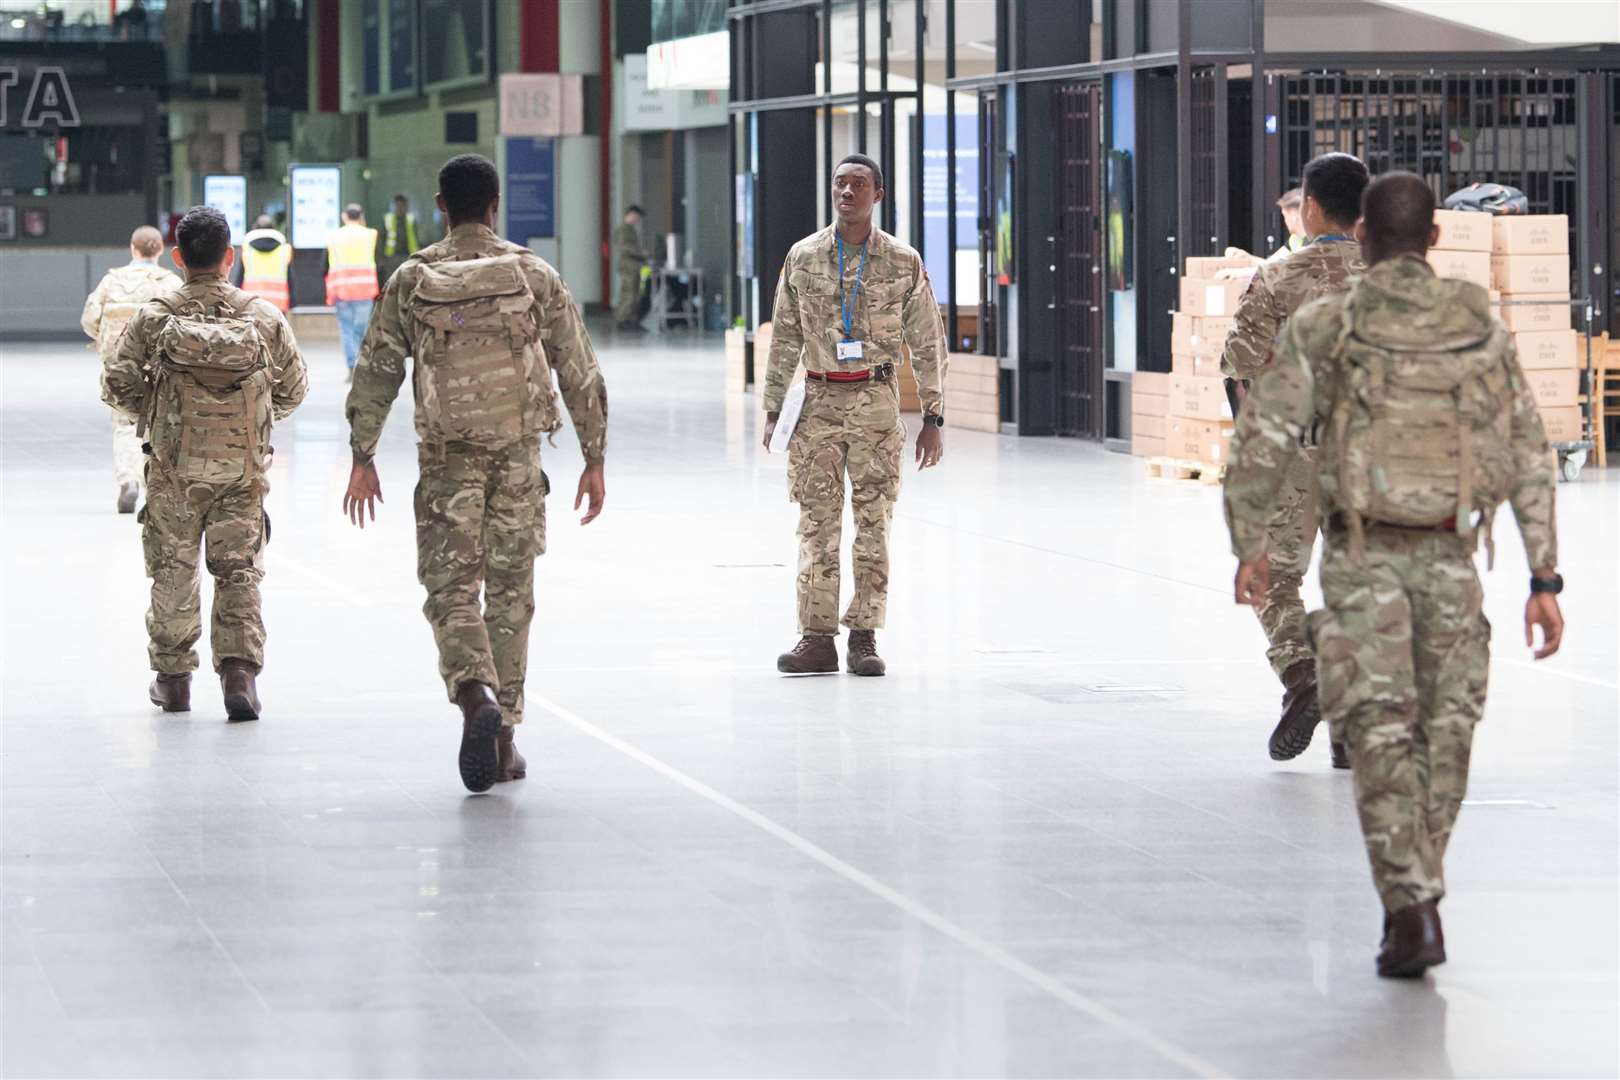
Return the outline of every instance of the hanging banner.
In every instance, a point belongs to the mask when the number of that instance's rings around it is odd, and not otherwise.
[[[238,175],[208,175],[203,178],[203,204],[221,210],[229,224],[231,237],[230,242],[233,246],[241,246],[246,230],[247,181],[245,177]]]
[[[504,156],[505,174],[502,185],[506,222],[506,238],[515,243],[527,245],[535,238],[551,238],[556,236],[555,209],[556,165],[555,140],[550,138],[504,137]]]
[[[338,227],[341,210],[341,169],[335,165],[295,165],[290,168],[290,242],[295,249],[325,249],[329,233]]]

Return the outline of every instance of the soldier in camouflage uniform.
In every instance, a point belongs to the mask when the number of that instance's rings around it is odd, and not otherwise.
[[[615,255],[617,267],[618,299],[614,311],[616,325],[619,330],[640,330],[639,313],[642,286],[641,271],[648,262],[648,254],[642,247],[639,230],[644,211],[638,206],[632,205],[626,209],[623,221],[615,233]]]
[[[147,501],[141,516],[146,567],[152,582],[148,627],[150,661],[157,674],[148,694],[153,703],[170,712],[189,710],[191,673],[199,664],[194,647],[201,634],[198,562],[206,541],[206,566],[216,582],[209,640],[228,712],[232,720],[255,720],[261,711],[255,680],[264,665],[265,633],[259,596],[270,524],[264,509],[271,423],[287,418],[307,395],[306,367],[289,325],[278,309],[231,286],[226,279],[234,259],[228,224],[217,209],[196,206],[179,221],[173,259],[186,275],[180,288],[144,305],[131,320],[104,375],[104,400],[125,414],[140,417],[149,448]],[[255,421],[244,420],[243,397],[232,391],[200,388],[173,369],[174,325],[180,316],[199,316],[203,324],[233,319],[250,328],[262,393]]]
[[[590,500],[582,525],[593,521],[603,508],[607,407],[604,381],[578,310],[558,272],[526,248],[500,239],[493,231],[499,204],[499,177],[489,160],[470,154],[451,159],[440,172],[437,200],[451,227],[446,238],[413,254],[388,281],[363,344],[347,404],[354,461],[343,510],[360,526],[382,497],[374,457],[388,412],[405,378],[407,356],[413,357],[420,477],[415,496],[419,577],[428,594],[424,610],[435,637],[448,696],[464,714],[458,762],[463,781],[472,792],[526,776],[526,763],[515,747],[513,727],[522,721],[529,630],[534,610],[534,559],[544,552],[546,478],[540,467],[540,439],[561,428],[552,382],[553,371],[586,459],[574,505]],[[493,336],[477,329],[493,311]]]
[[[147,301],[180,285],[180,278],[157,263],[163,247],[163,236],[151,225],[136,228],[130,240],[131,263],[108,271],[88,298],[81,316],[81,328],[93,339],[104,369],[116,355],[118,340],[133,313]],[[136,435],[137,418],[114,409],[112,416],[115,480],[119,489],[116,506],[119,513],[133,514],[139,497],[144,463],[140,438]]]
[[[1351,237],[1369,175],[1364,164],[1350,154],[1332,153],[1316,158],[1306,166],[1300,215],[1309,242],[1296,253],[1260,266],[1240,302],[1223,350],[1222,371],[1243,386],[1256,378],[1269,362],[1275,342],[1287,319],[1308,301],[1344,290],[1351,275],[1363,271],[1359,244]],[[1305,611],[1300,594],[1318,527],[1314,451],[1306,447],[1296,458],[1280,492],[1277,507],[1266,534],[1271,573],[1270,591],[1257,613],[1270,643],[1268,659],[1285,688],[1281,716],[1269,740],[1269,754],[1276,760],[1293,759],[1307,748],[1321,716],[1317,700],[1315,661],[1305,636]],[[1350,767],[1342,746],[1335,742],[1331,759],[1336,768]]]
[[[888,537],[894,502],[899,490],[905,434],[895,376],[906,346],[916,375],[924,416],[915,454],[921,468],[933,467],[942,457],[943,391],[947,347],[938,306],[919,253],[872,225],[873,208],[884,195],[880,167],[863,155],[851,155],[838,165],[832,186],[837,223],[797,243],[788,254],[779,279],[764,396],[767,448],[796,368],[803,361],[808,381],[803,411],[789,443],[789,497],[799,505],[798,646],[778,659],[778,670],[793,674],[836,672],[841,535],[846,472],[850,484],[856,536],[853,544],[854,595],[842,621],[851,629],[847,668],[858,675],[881,676],[887,668],[876,650],[875,631],[884,625],[888,583]]]
[[[1327,607],[1308,619],[1320,669],[1322,704],[1335,737],[1348,745],[1371,872],[1386,913],[1377,971],[1388,977],[1413,977],[1446,959],[1437,903],[1445,893],[1443,858],[1466,788],[1472,737],[1485,705],[1490,631],[1472,553],[1499,500],[1511,502],[1533,573],[1524,621],[1527,645],[1542,627],[1541,659],[1554,653],[1561,642],[1552,461],[1536,406],[1506,330],[1490,314],[1485,290],[1466,281],[1438,279],[1423,257],[1436,236],[1433,194],[1420,177],[1392,172],[1369,186],[1357,232],[1370,268],[1344,296],[1320,299],[1297,312],[1285,330],[1277,361],[1262,374],[1239,416],[1224,499],[1233,548],[1240,562],[1234,590],[1240,603],[1261,604],[1267,595],[1267,532],[1280,490],[1309,430],[1325,432],[1318,467],[1320,490],[1329,513],[1321,580]]]

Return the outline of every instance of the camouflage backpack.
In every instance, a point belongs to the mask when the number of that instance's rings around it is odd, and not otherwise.
[[[202,303],[171,295],[156,300],[170,312],[153,337],[154,391],[148,416],[141,423],[142,434],[149,430],[153,455],[187,479],[218,483],[253,478],[263,470],[272,419],[270,353],[255,322],[245,315],[254,298],[240,293],[210,313]]]
[[[1435,328],[1373,320],[1357,309],[1357,287],[1343,301],[1342,329],[1334,351],[1342,362],[1327,427],[1324,485],[1349,525],[1352,551],[1360,556],[1365,520],[1418,528],[1454,523],[1457,534],[1472,539],[1482,526],[1489,547],[1491,522],[1496,507],[1510,494],[1516,474],[1511,449],[1510,386],[1503,327],[1491,322]]]
[[[537,398],[543,386],[549,391],[549,375],[535,311],[536,301],[517,253],[497,256],[423,263],[412,297],[413,342],[419,426],[426,438],[499,448],[546,429],[539,423]]]
[[[104,305],[102,310],[95,347],[99,355],[105,358],[113,356],[116,352],[116,346],[126,327],[143,305],[143,302],[111,302]]]

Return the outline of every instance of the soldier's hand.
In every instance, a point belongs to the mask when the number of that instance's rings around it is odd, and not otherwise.
[[[1525,612],[1525,640],[1528,647],[1535,647],[1534,628],[1540,626],[1542,633],[1542,647],[1535,651],[1534,656],[1536,660],[1544,659],[1559,651],[1564,625],[1564,621],[1555,595],[1548,593],[1532,593],[1527,602]]]
[[[587,525],[597,518],[602,511],[605,498],[605,487],[604,466],[600,464],[591,464],[586,466],[581,475],[576,495],[574,507],[576,511],[588,500],[588,508],[581,520],[581,525]]]
[[[762,442],[765,449],[769,452],[774,433],[780,414],[779,412],[767,412],[765,418],[765,422]]]
[[[364,529],[367,515],[375,522],[376,503],[383,502],[379,477],[374,461],[352,466],[350,479],[343,501],[343,511],[353,524]]]
[[[1237,604],[1259,607],[1263,602],[1269,587],[1269,555],[1262,555],[1259,559],[1248,562],[1240,562],[1235,576],[1234,587],[1235,600]]]
[[[938,464],[943,454],[943,441],[941,428],[925,423],[918,435],[916,445],[915,458],[918,464],[919,471]]]

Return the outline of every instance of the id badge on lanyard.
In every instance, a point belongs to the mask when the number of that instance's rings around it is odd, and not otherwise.
[[[844,279],[845,263],[843,242],[840,235],[837,239],[839,262],[839,278],[840,302],[843,336],[836,346],[836,358],[841,364],[864,360],[864,342],[853,338],[853,324],[855,308],[858,303],[863,281],[867,250],[867,243],[863,242],[855,286],[849,298],[844,296]]]

